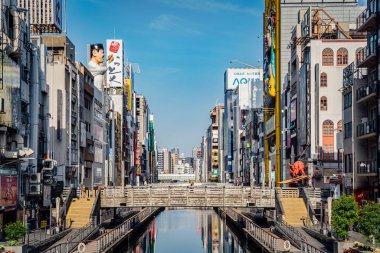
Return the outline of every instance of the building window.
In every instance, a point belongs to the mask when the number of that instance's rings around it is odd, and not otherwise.
[[[347,65],[348,63],[348,50],[345,48],[340,48],[339,50],[338,48],[337,55],[337,65]]]
[[[364,48],[359,48],[356,50],[355,57],[355,61],[357,65],[365,59],[365,50],[362,49]]]
[[[330,120],[325,120],[322,125],[322,154],[323,160],[333,160],[334,158],[334,123]]]
[[[352,154],[348,154],[346,155],[345,155],[344,159],[344,163],[345,173],[352,173],[353,171],[353,159]]]
[[[347,122],[349,123],[344,124],[344,137],[345,139],[353,137],[352,136],[352,122]]]
[[[342,131],[342,120],[339,120],[337,124],[337,131]]]
[[[325,66],[333,66],[334,64],[334,53],[332,49],[330,48],[325,48],[322,53],[322,65]]]
[[[327,74],[323,72],[322,74],[321,72],[320,79],[320,86],[323,87],[327,87]]]
[[[344,95],[344,109],[346,109],[352,106],[352,93],[351,91],[345,94]]]
[[[320,100],[320,110],[323,111],[327,111],[327,97],[323,96],[322,96]]]

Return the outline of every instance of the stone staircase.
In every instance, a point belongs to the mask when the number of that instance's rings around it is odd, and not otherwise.
[[[79,228],[83,227],[89,223],[91,219],[91,212],[95,201],[95,197],[90,197],[86,198],[73,198],[70,205],[66,218],[66,223],[68,227],[75,228]]]
[[[303,222],[302,219],[306,217],[307,217],[307,211],[306,207],[302,198],[281,198],[281,200],[284,212],[284,216],[286,223],[294,227],[299,227],[303,226]]]

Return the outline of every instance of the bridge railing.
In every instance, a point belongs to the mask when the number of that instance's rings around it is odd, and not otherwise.
[[[297,188],[286,187],[282,188],[277,188],[277,191],[279,195],[279,197],[284,198],[299,198],[300,196],[300,190]]]
[[[275,207],[274,194],[274,189],[244,187],[228,186],[182,186],[152,185],[154,186],[132,187],[107,187],[101,191],[102,207],[119,206],[122,202],[127,206],[140,206],[142,207],[149,206],[220,206],[218,207],[227,206],[244,207],[248,206],[271,207]]]
[[[97,247],[97,252],[104,252],[117,241],[124,237],[128,233],[132,230],[135,225],[144,220],[153,212],[154,212],[159,208],[155,208],[147,207],[149,208],[144,208],[142,211],[126,220],[121,224],[110,231],[102,235],[96,239]]]
[[[267,248],[272,252],[276,252],[280,247],[281,249],[281,244],[284,241],[275,236],[271,233],[263,229],[257,225],[253,222],[247,219],[245,219],[245,226],[247,230],[256,240],[260,242]]]
[[[72,251],[78,244],[87,238],[91,235],[95,233],[98,228],[97,225],[90,222],[85,226],[81,228],[68,238],[66,242],[56,245],[43,252],[48,253],[68,253]]]

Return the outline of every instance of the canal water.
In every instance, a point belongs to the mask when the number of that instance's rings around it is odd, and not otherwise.
[[[204,252],[211,253],[218,252],[233,253],[237,252],[246,253],[252,253],[256,251],[246,249],[248,244],[243,236],[239,235],[236,228],[230,227],[216,212],[211,209],[177,209],[173,210],[166,210],[160,213],[136,236],[125,241],[122,246],[123,249],[116,252],[133,253],[200,253]]]

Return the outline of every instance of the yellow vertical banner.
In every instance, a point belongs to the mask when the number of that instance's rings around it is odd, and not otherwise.
[[[129,78],[125,78],[124,83],[124,95],[126,96],[127,100],[127,107],[128,111],[131,111],[132,109],[132,88],[131,79]]]

